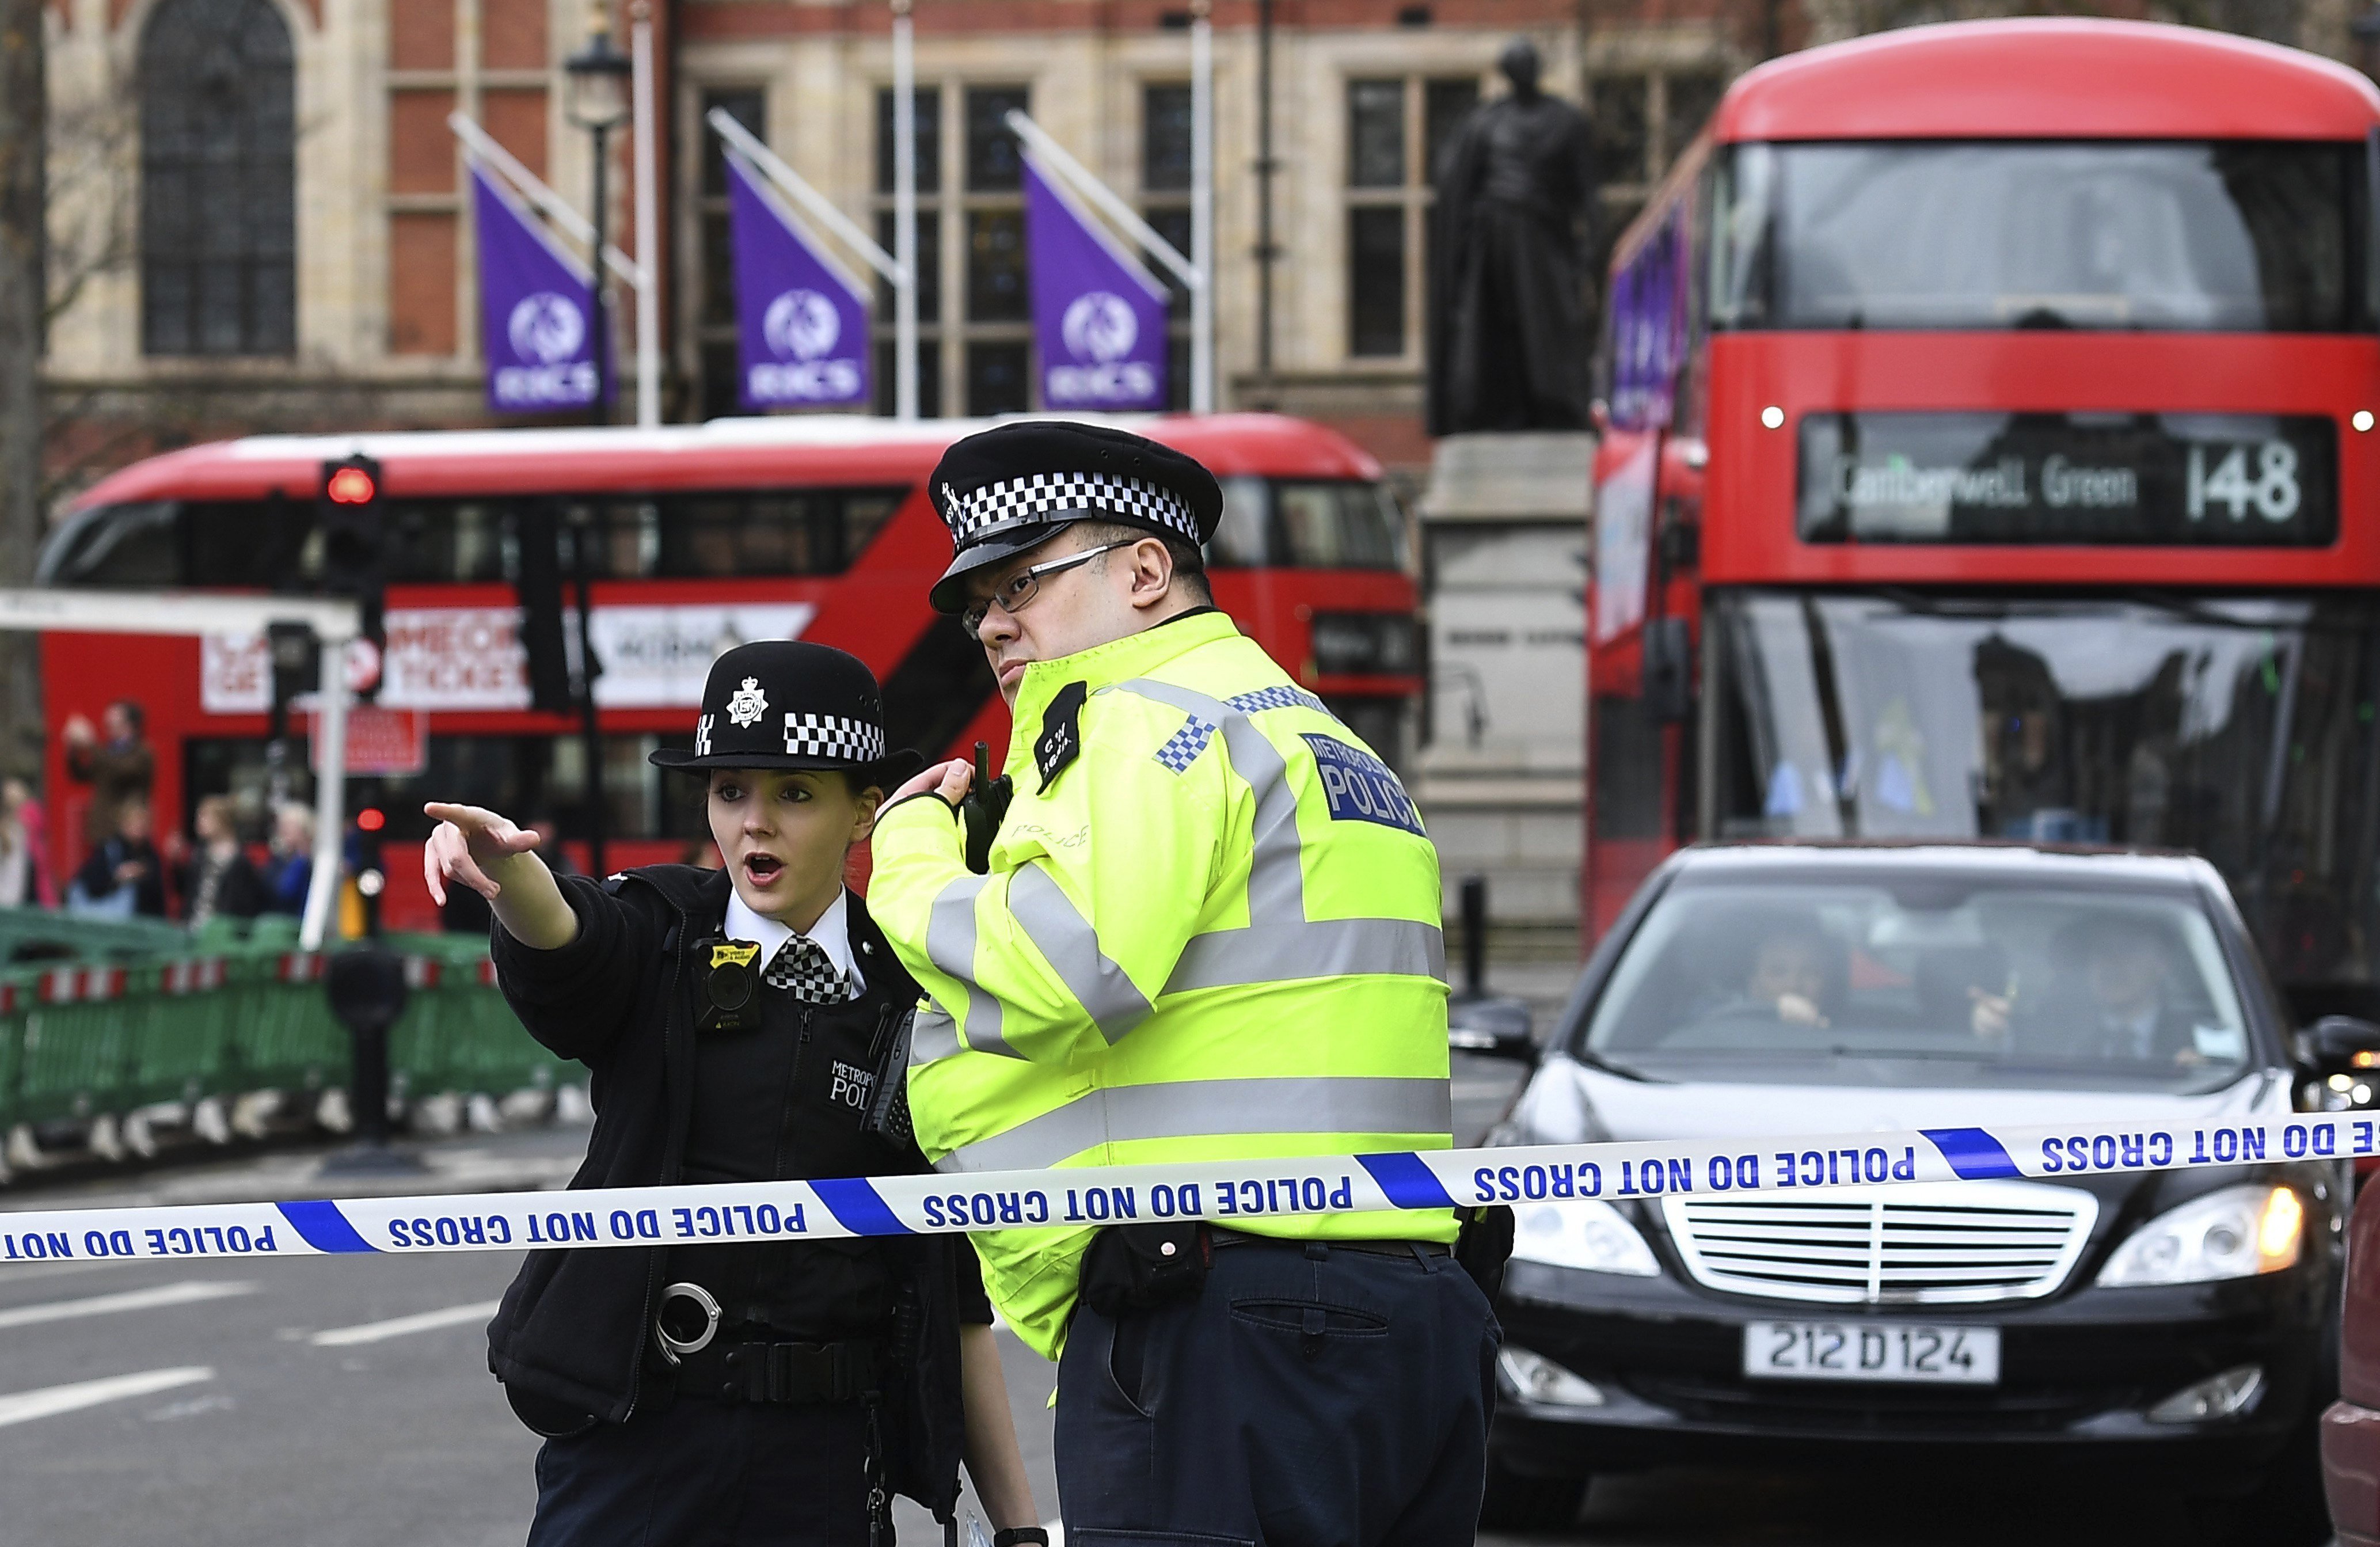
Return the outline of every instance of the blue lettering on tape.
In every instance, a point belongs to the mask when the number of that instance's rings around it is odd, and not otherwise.
[[[1935,1144],[1959,1178],[1968,1180],[2021,1177],[2022,1174],[1998,1139],[1981,1128],[1966,1127],[1919,1130]]]
[[[1316,759],[1330,816],[1337,821],[1358,820],[1392,827],[1421,836],[1427,836],[1416,807],[1393,772],[1373,754],[1326,735],[1305,732],[1303,737]]]
[[[839,1223],[856,1234],[869,1236],[888,1236],[915,1234],[894,1212],[868,1181],[857,1178],[814,1180],[809,1184]]]
[[[1452,1208],[1455,1202],[1431,1169],[1414,1152],[1386,1152],[1359,1155],[1355,1157],[1398,1209]]]
[[[276,1208],[306,1242],[319,1251],[329,1253],[370,1253],[379,1249],[365,1240],[334,1203],[323,1200],[276,1203]]]

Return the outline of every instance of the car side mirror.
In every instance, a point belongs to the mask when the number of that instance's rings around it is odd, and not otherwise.
[[[2380,1025],[2358,1017],[2334,1015],[2323,1017],[2296,1035],[2298,1062],[2317,1077],[2380,1068]]]
[[[1538,1050],[1533,1039],[1530,1010],[1524,1001],[1507,996],[1458,996],[1449,1004],[1449,1041],[1451,1049],[1493,1058],[1535,1063]]]

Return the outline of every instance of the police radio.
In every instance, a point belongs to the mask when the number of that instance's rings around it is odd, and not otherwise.
[[[757,943],[732,941],[718,935],[697,941],[695,964],[698,992],[698,1030],[710,1033],[754,1029],[761,1024],[759,996],[760,947]]]

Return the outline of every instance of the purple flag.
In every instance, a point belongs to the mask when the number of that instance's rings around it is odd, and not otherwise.
[[[1028,157],[1024,171],[1026,216],[1035,329],[1041,362],[1043,405],[1050,409],[1122,410],[1163,408],[1166,396],[1168,295],[1153,276]]]
[[[1612,281],[1612,422],[1624,429],[1661,427],[1670,423],[1678,372],[1686,355],[1685,271],[1690,259],[1682,206],[1642,242]]]
[[[742,156],[729,153],[728,160],[732,237],[739,323],[739,394],[746,409],[865,404],[870,394],[869,318],[867,290],[821,251],[801,223]]]
[[[595,402],[597,379],[593,291],[589,272],[573,257],[555,247],[537,223],[476,164],[472,167],[489,406],[496,413],[546,413],[589,407]]]

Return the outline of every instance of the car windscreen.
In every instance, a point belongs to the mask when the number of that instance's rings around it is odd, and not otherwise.
[[[1650,1078],[1761,1083],[2184,1092],[2218,1088],[2240,1076],[2252,1052],[2239,993],[2210,918],[2189,893],[2090,889],[2047,882],[1936,872],[1857,879],[1681,879],[1664,893],[1630,939],[1585,1025],[1582,1051],[1600,1064]]]
[[[1998,330],[2017,328],[2343,333],[2372,329],[2363,275],[2364,146],[2278,141],[1752,143],[1735,148],[1718,166],[1710,288],[1713,323],[1720,328]]]

